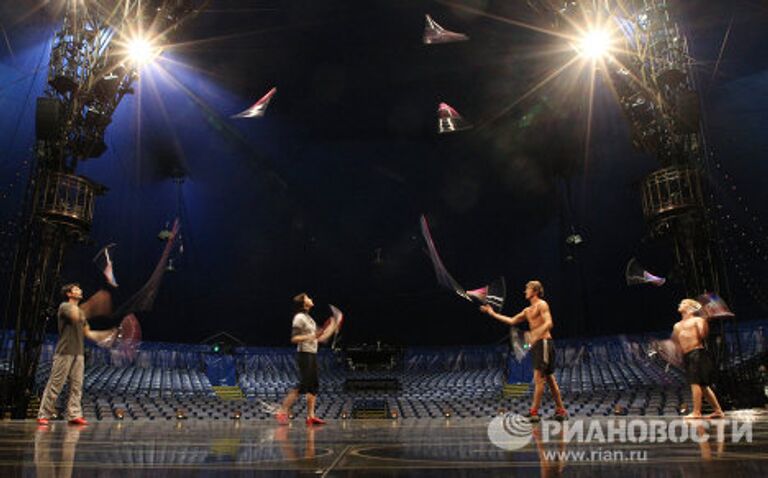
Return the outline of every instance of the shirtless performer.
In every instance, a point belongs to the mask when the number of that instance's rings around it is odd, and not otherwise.
[[[560,421],[567,419],[568,415],[564,407],[559,388],[554,376],[555,354],[551,331],[553,327],[553,322],[548,303],[543,299],[544,291],[541,282],[534,280],[526,284],[525,297],[531,304],[512,318],[495,312],[489,305],[482,306],[480,310],[494,318],[511,326],[527,321],[530,328],[530,339],[534,373],[534,390],[533,401],[529,415],[530,421],[536,422],[540,421],[539,409],[545,385],[548,384],[556,405],[555,418]]]
[[[710,386],[713,380],[714,367],[710,355],[704,347],[704,342],[709,332],[707,319],[695,315],[701,310],[702,306],[699,302],[691,299],[683,299],[678,306],[678,311],[681,315],[681,320],[674,325],[672,339],[683,355],[683,361],[687,379],[691,387],[693,402],[693,411],[684,418],[697,419],[702,418],[702,393],[715,411],[706,418],[724,418],[724,414],[716,397]]]

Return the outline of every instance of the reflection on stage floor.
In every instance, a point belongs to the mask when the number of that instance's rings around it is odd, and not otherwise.
[[[49,427],[38,427],[34,421],[0,421],[0,477],[225,476],[277,475],[282,476],[427,476],[444,477],[467,476],[584,476],[750,476],[768,476],[768,416],[760,411],[738,414],[739,420],[750,420],[751,437],[743,429],[735,442],[729,430],[719,439],[711,425],[692,424],[690,430],[702,437],[704,431],[710,431],[706,438],[664,443],[598,443],[567,439],[562,432],[549,437],[543,428],[546,424],[537,426],[519,449],[507,450],[497,447],[488,436],[491,419],[371,420],[339,420],[317,427],[308,427],[296,419],[288,427],[262,421],[163,421],[97,422],[81,428],[54,421]],[[608,418],[584,420],[585,429],[595,426],[606,430]],[[647,423],[649,418],[637,417]]]

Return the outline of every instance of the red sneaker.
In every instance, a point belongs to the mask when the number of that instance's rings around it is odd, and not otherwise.
[[[49,423],[49,419],[45,418],[39,418],[36,420],[38,425],[48,425]]]
[[[282,412],[278,412],[275,416],[277,422],[281,425],[288,425],[289,423],[289,417],[287,413]]]
[[[541,419],[540,415],[538,414],[538,410],[534,408],[531,408],[527,417],[531,423],[538,423]]]
[[[565,408],[560,408],[555,411],[555,419],[559,421],[563,421],[568,419],[568,414]]]
[[[88,424],[87,420],[83,417],[79,417],[73,419],[68,422],[71,425],[86,425]]]
[[[306,420],[306,424],[309,425],[323,425],[327,423],[323,420],[317,417],[308,417]]]

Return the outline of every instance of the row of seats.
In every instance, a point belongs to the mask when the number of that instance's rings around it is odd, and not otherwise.
[[[228,419],[237,412],[245,419],[268,419],[284,395],[299,380],[293,348],[240,348],[233,351],[238,383],[244,394],[244,400],[224,400],[217,397],[205,372],[207,346],[188,346],[173,344],[143,343],[134,360],[129,364],[115,362],[107,350],[89,347],[87,352],[84,403],[87,417],[104,420],[115,419],[115,412],[122,409],[124,419],[171,420],[182,410],[189,419]],[[395,371],[350,371],[342,358],[326,349],[318,355],[321,383],[321,398],[318,402],[318,414],[330,418],[338,418],[350,413],[355,400],[377,399],[386,401],[391,412],[399,418],[476,417],[492,416],[502,411],[525,412],[530,403],[532,390],[528,388],[506,397],[501,392],[509,367],[522,367],[506,346],[489,347],[435,348],[413,348],[405,350]],[[651,354],[651,341],[665,336],[661,335],[619,336],[557,341],[556,375],[570,414],[589,416],[612,414],[618,408],[634,415],[678,415],[682,405],[690,403],[690,393],[681,370],[668,365],[657,355]],[[745,353],[732,364],[766,353],[762,322],[757,322],[732,333]],[[392,391],[345,391],[347,379],[393,379],[399,380],[400,389]],[[50,337],[43,346],[36,380],[40,392],[48,377],[56,337]],[[0,357],[8,357],[12,334],[0,332]],[[551,400],[545,400],[544,414],[553,413]],[[294,411],[301,415],[305,406],[301,401]]]

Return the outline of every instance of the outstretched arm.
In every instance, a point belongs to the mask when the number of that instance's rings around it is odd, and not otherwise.
[[[525,320],[525,315],[524,310],[512,317],[497,313],[493,310],[491,306],[486,304],[480,307],[480,311],[496,319],[509,325],[517,325],[521,323]]]
[[[89,325],[87,321],[86,321],[83,327],[84,336],[88,339],[98,344],[102,344],[102,343],[111,339],[114,335],[116,331],[116,328],[105,330],[91,330]]]

